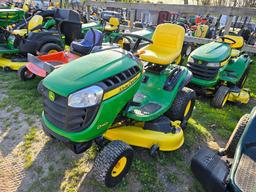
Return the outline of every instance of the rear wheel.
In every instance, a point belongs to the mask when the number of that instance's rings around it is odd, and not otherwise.
[[[226,144],[224,151],[225,153],[228,157],[233,158],[237,147],[237,145],[242,135],[247,124],[249,120],[250,116],[249,114],[244,114],[246,115],[243,115],[236,126],[236,127],[233,132],[228,141]]]
[[[131,146],[121,141],[112,141],[105,147],[103,149],[97,156],[94,164],[93,173],[97,181],[104,185],[108,187],[113,187],[119,183],[122,179],[128,172],[132,163],[133,157],[133,150]]]
[[[220,86],[215,94],[213,99],[212,102],[212,106],[219,108],[223,108],[227,101],[229,96],[230,88],[229,88],[225,86]]]
[[[32,72],[28,70],[26,66],[22,66],[18,71],[18,75],[20,79],[20,80],[25,81],[34,79],[36,76],[36,75],[32,73]]]
[[[195,103],[196,96],[195,91],[189,88],[185,87],[183,89],[179,91],[170,109],[166,112],[166,116],[170,118],[172,121],[178,120],[184,123],[182,124],[185,125],[192,113]]]
[[[52,43],[47,43],[45,44],[41,47],[39,52],[41,53],[39,54],[46,55],[44,54],[49,54],[61,51],[63,51],[63,47],[62,49],[58,44]]]
[[[245,84],[249,74],[249,66],[245,71],[241,78],[240,79],[237,84],[237,87],[242,88],[243,88]]]

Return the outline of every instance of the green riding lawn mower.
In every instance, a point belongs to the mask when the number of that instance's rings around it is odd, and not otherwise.
[[[224,149],[217,153],[209,149],[204,148],[200,150],[193,158],[191,162],[191,168],[193,173],[203,186],[207,192],[255,192],[256,188],[256,120],[256,106],[250,114],[246,114],[241,118],[229,139]]]
[[[64,9],[56,9],[53,17],[56,23],[56,27],[48,30],[44,28],[43,23],[43,17],[40,15],[36,15],[31,18],[25,28],[11,31],[6,30],[2,29],[5,33],[5,42],[0,45],[0,53],[2,57],[0,59],[0,67],[3,67],[6,71],[13,70],[18,70],[20,67],[25,65],[27,60],[27,53],[30,53],[36,55],[46,54],[64,50],[65,46],[70,44],[74,39],[79,39],[81,36],[81,28],[80,15],[76,12],[72,10]]]
[[[179,149],[184,141],[183,129],[191,115],[195,104],[195,95],[194,91],[186,87],[192,76],[187,68],[176,65],[175,61],[181,53],[185,32],[181,26],[170,24],[161,24],[156,29],[151,40],[140,36],[129,51],[119,48],[115,48],[90,54],[75,60],[59,69],[52,72],[43,80],[41,92],[43,96],[44,108],[42,115],[42,123],[45,133],[52,138],[62,141],[76,153],[81,153],[87,150],[94,140],[102,148],[95,160],[93,172],[97,180],[108,187],[114,187],[129,171],[133,158],[133,150],[131,146],[135,146],[149,149],[151,155],[155,156],[160,151],[171,151]],[[150,44],[139,50],[139,44],[145,40]],[[126,33],[123,38],[128,39],[136,37]]]
[[[236,36],[227,35],[219,38],[221,40],[206,44],[198,48],[191,53],[188,59],[187,65],[188,69],[192,72],[193,76],[190,85],[194,90],[200,94],[213,95],[212,105],[218,108],[222,108],[227,101],[243,103],[245,104],[248,103],[250,97],[249,90],[245,89],[244,85],[248,76],[250,64],[253,63],[249,56],[241,51],[240,50],[243,46],[244,42],[242,37]]]

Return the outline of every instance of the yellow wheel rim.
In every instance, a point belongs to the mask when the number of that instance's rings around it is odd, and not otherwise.
[[[229,92],[225,97],[223,101],[222,106],[223,107],[227,101],[229,96]]]
[[[190,100],[187,105],[185,109],[184,116],[185,118],[187,116],[190,110],[192,102],[190,101],[192,100]]]
[[[176,64],[180,64],[182,58],[181,55],[181,53],[175,61]]]
[[[122,157],[116,164],[113,169],[111,175],[113,176],[111,177],[116,177],[121,174],[121,173],[124,169],[127,163],[127,159],[126,157]]]
[[[50,50],[49,49],[48,54],[59,52],[56,50]]]

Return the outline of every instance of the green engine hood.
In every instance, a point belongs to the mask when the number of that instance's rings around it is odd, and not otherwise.
[[[138,64],[127,52],[119,48],[104,51],[90,54],[73,61],[60,68],[55,70],[50,74],[42,81],[44,86],[60,95],[65,96],[65,97],[72,93],[77,91],[81,89],[94,84],[114,75],[130,68]]]
[[[206,44],[198,48],[191,53],[192,58],[199,60],[210,62],[220,62],[225,60],[229,57],[231,53],[231,49],[229,45],[224,43],[215,42],[211,42],[211,43]]]

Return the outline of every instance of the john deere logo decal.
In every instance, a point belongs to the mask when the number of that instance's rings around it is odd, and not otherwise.
[[[198,61],[198,64],[202,64],[203,62],[202,61]]]
[[[56,100],[55,99],[55,93],[51,91],[49,91],[48,94],[49,99],[52,101]]]

